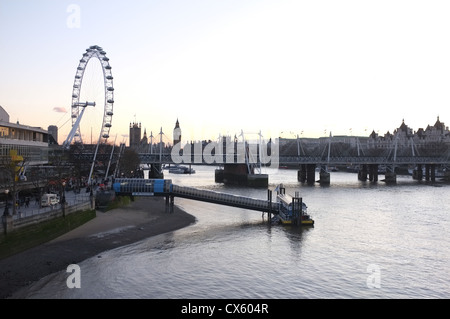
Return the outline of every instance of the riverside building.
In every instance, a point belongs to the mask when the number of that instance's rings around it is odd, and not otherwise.
[[[48,163],[49,141],[49,132],[39,127],[34,127],[20,124],[18,120],[16,123],[10,123],[9,115],[0,105],[0,155],[3,160],[9,156],[11,156],[11,151],[18,156],[21,156],[28,165],[42,165]]]

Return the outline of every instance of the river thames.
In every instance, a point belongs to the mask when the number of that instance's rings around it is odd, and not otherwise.
[[[297,170],[273,169],[262,170],[269,175],[269,188],[283,182],[289,194],[299,191],[315,223],[314,227],[297,228],[292,226],[270,225],[260,212],[177,198],[174,203],[196,217],[196,223],[183,229],[146,239],[138,243],[105,252],[79,264],[81,272],[81,288],[68,288],[66,282],[69,273],[64,271],[50,275],[18,292],[21,298],[94,298],[207,299],[227,298],[250,299],[381,299],[450,298],[450,246],[449,241],[450,217],[450,184],[440,182],[430,183],[414,181],[410,176],[398,176],[396,185],[358,181],[356,173],[332,172],[330,186],[308,186],[297,182]],[[190,175],[171,174],[165,171],[165,178],[171,179],[174,184],[203,188],[267,199],[267,190],[222,185],[214,182],[214,167],[193,166],[197,173]]]

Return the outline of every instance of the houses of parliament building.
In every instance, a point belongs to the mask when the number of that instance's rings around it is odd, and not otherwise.
[[[181,141],[181,131],[178,119],[177,120],[174,129],[173,140],[173,144],[162,141],[159,135],[163,133],[159,133],[157,137],[153,136],[152,131],[148,137],[147,134],[146,129],[144,129],[143,137],[141,132],[142,128],[141,123],[134,122],[130,123],[129,132],[129,147],[133,149],[139,153],[150,153],[159,152],[160,146],[163,149],[168,149]]]

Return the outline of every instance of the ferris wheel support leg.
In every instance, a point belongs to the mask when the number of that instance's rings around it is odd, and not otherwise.
[[[73,126],[70,132],[67,137],[66,141],[63,144],[65,148],[68,148],[70,145],[75,135],[77,128],[78,130],[79,124],[80,122],[84,113],[85,107],[84,107],[80,113],[80,114]]]
[[[89,176],[88,182],[91,187],[92,190],[92,177],[94,165],[95,165],[96,157],[98,150],[99,146],[99,142],[98,141],[96,148],[92,162]],[[100,139],[99,140],[100,142]]]

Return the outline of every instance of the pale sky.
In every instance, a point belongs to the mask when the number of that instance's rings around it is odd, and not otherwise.
[[[106,51],[114,78],[114,112],[109,140],[127,141],[130,122],[138,121],[149,135],[157,136],[161,128],[170,141],[177,117],[180,123],[183,140],[217,139],[221,135],[234,135],[242,130],[247,134],[262,132],[264,138],[289,137],[314,137],[332,135],[368,135],[374,130],[380,134],[395,130],[403,121],[414,130],[434,124],[438,115],[447,126],[450,122],[450,1],[349,0],[190,0],[130,1],[98,0],[81,1],[29,0],[0,0],[0,104],[10,115],[10,121],[46,129],[50,124],[59,126],[59,143],[63,142],[71,127],[70,115],[72,88],[78,63],[86,49],[92,45],[99,45]],[[82,123],[84,141],[97,140],[102,120],[103,100],[99,99],[95,108],[86,110]],[[83,82],[82,89],[95,89],[95,77]],[[97,65],[98,80],[102,81],[102,69]],[[89,63],[96,74],[95,63],[92,58]]]

